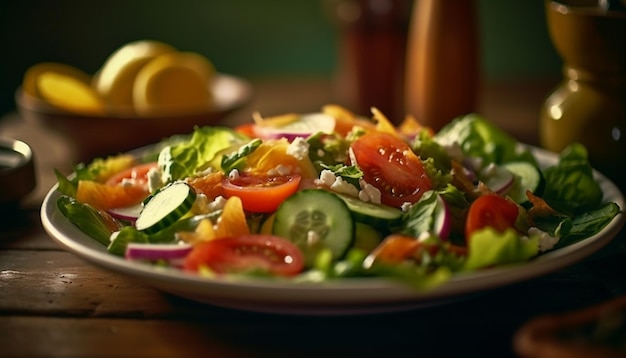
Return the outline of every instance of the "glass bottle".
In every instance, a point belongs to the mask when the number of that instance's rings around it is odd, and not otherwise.
[[[455,118],[475,111],[478,97],[478,84],[480,76],[479,42],[477,5],[475,0],[416,0],[413,9],[407,47],[405,108],[408,114],[414,115],[419,122],[432,128],[438,130],[450,121]]]
[[[546,99],[540,113],[540,144],[551,151],[560,152],[570,143],[577,142],[584,144],[588,150],[592,166],[608,176],[623,188],[626,182],[626,12],[604,10],[597,5],[597,1],[590,2],[589,6],[577,5],[570,5],[565,1],[546,0],[546,10],[548,29],[553,43],[557,51],[564,61],[562,82]]]

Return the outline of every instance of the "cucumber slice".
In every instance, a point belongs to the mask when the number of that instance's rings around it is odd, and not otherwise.
[[[396,208],[384,205],[365,202],[356,198],[347,195],[337,194],[340,198],[344,200],[352,214],[355,221],[365,223],[379,229],[388,229],[400,223],[402,216],[402,211]]]
[[[373,250],[382,242],[383,238],[383,234],[375,228],[365,223],[361,222],[355,222],[355,240],[352,248],[363,250],[365,252],[369,253]]]
[[[317,254],[323,251],[330,251],[334,260],[342,258],[352,244],[354,237],[354,223],[351,213],[344,201],[333,193],[324,190],[314,189],[307,189],[298,192],[285,200],[278,209],[275,215],[273,226],[273,234],[288,239],[298,246],[304,254],[306,267],[313,267]]]
[[[137,230],[142,231],[148,234],[159,232],[173,224],[185,215],[191,209],[196,198],[196,194],[193,188],[186,183],[181,181],[177,181],[165,186],[152,196],[144,205],[144,207],[136,221],[135,226]]]
[[[540,195],[542,190],[543,190],[544,180],[543,176],[539,168],[532,164],[527,162],[512,162],[503,164],[504,167],[514,174],[515,178],[515,182],[506,194],[517,203],[522,204],[526,203],[528,200],[526,195],[526,191],[529,190],[536,195]]]

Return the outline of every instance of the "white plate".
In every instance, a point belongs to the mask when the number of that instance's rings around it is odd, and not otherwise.
[[[614,238],[624,224],[625,216],[620,214],[598,234],[566,247],[552,251],[523,264],[486,270],[481,272],[460,274],[435,289],[423,292],[399,283],[376,278],[345,279],[321,283],[296,283],[255,279],[231,281],[204,278],[172,269],[157,268],[149,265],[125,260],[107,253],[104,247],[80,231],[57,210],[56,201],[60,194],[54,186],[44,199],[41,212],[43,226],[49,235],[65,249],[98,266],[124,274],[163,291],[193,300],[218,306],[246,310],[287,314],[356,314],[392,311],[431,306],[459,299],[491,289],[534,278],[560,269],[579,261],[595,252]],[[602,174],[595,172],[596,176],[605,194],[604,200],[615,202],[624,210],[624,199],[618,188]],[[533,149],[541,165],[550,165],[556,162],[557,156],[540,149]]]

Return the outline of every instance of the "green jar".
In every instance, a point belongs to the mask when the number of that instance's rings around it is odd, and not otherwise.
[[[550,0],[545,2],[548,28],[553,44],[564,62],[562,83],[547,97],[541,110],[540,117],[539,133],[541,145],[547,149],[558,152],[573,142],[580,142],[587,147],[592,165],[597,169],[606,174],[624,189],[626,181],[626,12],[602,10],[598,5],[598,1]]]

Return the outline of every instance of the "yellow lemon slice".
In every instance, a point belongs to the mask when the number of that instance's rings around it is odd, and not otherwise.
[[[158,41],[148,40],[140,40],[124,45],[109,56],[95,78],[94,86],[107,103],[113,107],[118,107],[119,110],[127,109],[132,109],[133,101],[133,87],[136,75],[144,65],[154,58],[165,53],[176,52],[175,48],[169,45]]]
[[[212,104],[212,93],[210,87],[210,83],[215,71],[211,62],[203,56],[192,52],[176,52],[162,55],[155,58],[145,65],[136,76],[133,94],[133,99],[137,113],[147,115],[204,111],[209,109]]]
[[[39,74],[36,81],[36,88],[41,98],[45,100],[52,105],[72,112],[90,114],[104,114],[104,102],[94,89],[88,83],[81,79],[68,75],[50,71]]]
[[[43,62],[34,65],[28,68],[23,77],[22,88],[25,93],[29,95],[41,98],[38,89],[38,84],[37,84],[39,77],[42,73],[51,72],[66,75],[74,78],[84,83],[88,83],[90,80],[90,76],[81,70],[72,66],[60,63],[52,62]]]

